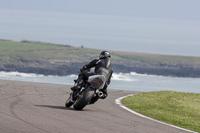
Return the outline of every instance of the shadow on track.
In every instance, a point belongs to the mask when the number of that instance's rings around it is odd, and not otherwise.
[[[75,110],[72,108],[68,108],[64,106],[58,106],[44,105],[35,105],[35,106],[49,108],[56,109],[69,110]]]
[[[58,106],[44,105],[33,105],[35,106],[47,108],[57,109],[64,110],[78,111],[94,111],[89,109],[79,110],[75,110],[72,108],[68,108],[64,106]]]

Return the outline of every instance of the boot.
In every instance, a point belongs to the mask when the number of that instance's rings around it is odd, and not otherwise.
[[[77,82],[77,85],[72,87],[71,88],[72,91],[79,90],[82,88],[84,80],[80,77],[79,78]]]

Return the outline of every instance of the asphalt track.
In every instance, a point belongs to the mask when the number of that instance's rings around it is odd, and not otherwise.
[[[115,104],[115,99],[129,94],[133,94],[140,93],[133,91],[119,90],[109,89],[108,92],[109,94],[107,99],[98,101],[95,104],[86,106],[83,111],[76,111],[72,108],[66,108],[64,104],[70,93],[70,87],[71,86],[40,83],[26,82],[16,81],[0,80],[0,133],[80,133],[78,132],[87,133],[182,133],[187,132],[182,130],[167,126],[141,117],[133,114]]]

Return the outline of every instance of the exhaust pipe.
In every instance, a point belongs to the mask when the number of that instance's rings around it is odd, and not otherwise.
[[[99,97],[103,97],[103,92],[101,91],[99,91],[98,94]]]

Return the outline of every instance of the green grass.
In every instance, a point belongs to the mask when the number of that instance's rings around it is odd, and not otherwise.
[[[137,61],[147,62],[152,63],[178,63],[195,64],[200,63],[200,57],[186,56],[169,55],[152,54],[141,53],[125,52],[113,52],[112,54],[118,57],[118,58],[125,59],[123,58],[128,59],[129,59]]]
[[[123,99],[122,102],[124,104],[129,108],[135,111],[140,113],[158,120],[184,128],[192,130],[198,132],[200,132],[200,94],[192,93],[177,92],[169,91],[160,91],[158,92],[153,92],[141,93],[133,96],[129,96],[129,97]]]
[[[52,61],[50,60],[59,61],[87,61],[94,58],[94,55],[96,59],[97,58],[100,51],[101,50],[97,50],[82,48],[72,47],[68,47],[64,45],[55,45],[36,43],[24,43],[20,42],[4,41],[0,41],[0,61],[5,62],[10,62],[22,59],[25,60],[39,60]]]
[[[95,49],[84,48],[76,47],[70,47],[67,45],[57,45],[39,42],[28,41],[24,42],[16,42],[12,41],[0,40],[0,61],[2,62],[9,63],[14,61],[23,60],[28,60],[35,61],[33,60],[53,61],[78,62],[89,61],[95,58],[98,58],[98,56],[101,50]],[[161,63],[180,63],[191,64],[200,63],[200,57],[194,57],[178,56],[164,55],[150,54],[140,53],[126,52],[122,52],[110,51],[112,56],[112,62],[115,63],[120,63],[136,61],[152,63],[152,64]]]

